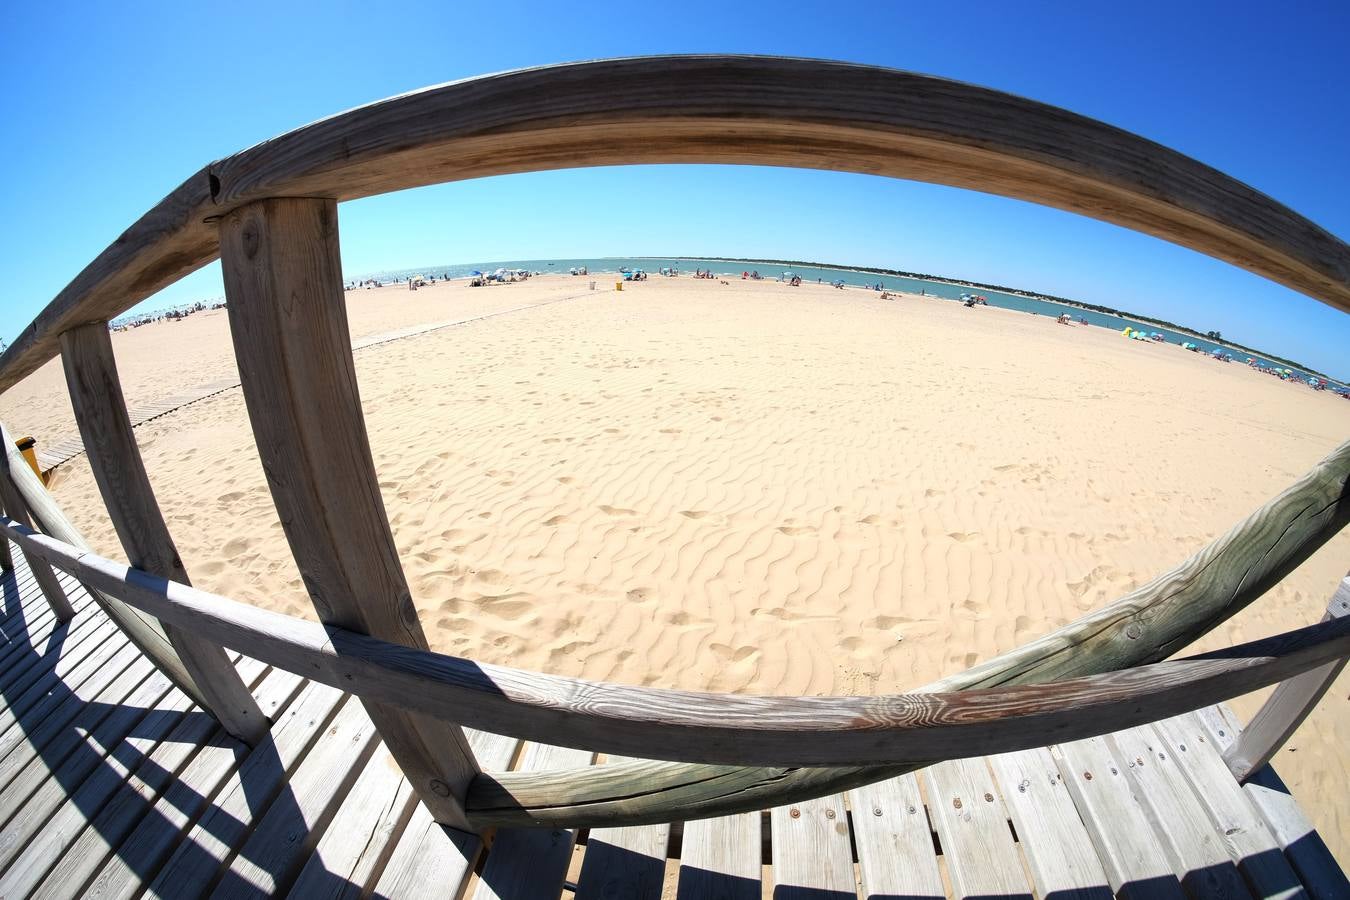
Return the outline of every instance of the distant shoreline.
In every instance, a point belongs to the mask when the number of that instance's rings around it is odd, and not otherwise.
[[[878,268],[831,264],[810,261],[722,257],[674,256],[668,258],[687,259],[695,261],[749,262],[788,266],[797,266],[901,277],[947,284],[954,286],[991,290],[1072,308],[1084,309],[1123,319],[1130,319],[1163,327],[1239,351],[1257,355],[1332,381],[1339,381],[1332,376],[1299,362],[1227,340],[1214,338],[1195,329],[1145,315],[1028,290],[935,275]],[[612,257],[616,259],[642,257]]]

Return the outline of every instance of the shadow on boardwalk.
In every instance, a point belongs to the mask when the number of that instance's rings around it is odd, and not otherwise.
[[[101,860],[84,851],[67,881],[46,884],[43,891],[76,897],[97,888],[111,896],[134,895],[153,882],[172,858],[174,872],[190,872],[198,884],[190,893],[256,894],[262,884],[283,895],[311,855],[305,819],[287,780],[288,773],[271,737],[253,750],[225,734],[210,716],[191,706],[167,682],[157,695],[155,681],[160,676],[147,665],[137,671],[138,661],[89,665],[72,688],[55,668],[68,649],[68,667],[103,642],[88,635],[102,615],[81,588],[64,578],[73,601],[85,601],[74,621],[56,626],[38,648],[31,633],[49,630],[38,590],[27,572],[5,572],[0,582],[4,594],[0,622],[6,643],[0,650],[0,695],[7,727],[0,739],[0,797],[7,819],[0,834],[0,855],[9,897],[26,896],[61,863],[66,850],[77,845],[106,854]],[[150,756],[175,741],[192,743],[174,755],[180,770],[207,747],[230,753],[249,822],[215,804],[231,780],[216,778],[211,795],[202,795]],[[247,880],[227,869],[242,838],[265,814],[299,824],[300,832],[286,835],[297,847],[280,865],[270,859],[246,860],[266,877]],[[361,895],[363,886],[332,875],[319,889],[327,896]],[[121,702],[138,696],[159,698],[142,707]],[[309,742],[325,732],[327,718],[310,729]],[[46,624],[30,632],[29,613]],[[105,640],[122,644],[126,639],[116,631]],[[173,883],[160,893],[184,895]],[[86,680],[90,699],[75,693]],[[295,704],[297,691],[291,690],[286,701]],[[48,827],[58,817],[62,827]]]

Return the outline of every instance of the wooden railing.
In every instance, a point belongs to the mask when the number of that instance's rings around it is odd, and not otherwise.
[[[846,170],[939,182],[1027,199],[1115,222],[1217,256],[1350,312],[1350,247],[1299,215],[1211,168],[1131,134],[1068,112],[989,90],[912,74],[839,63],[751,57],[666,57],[566,65],[490,76],[397,97],[321,121],[205,167],[139,220],[75,279],[0,358],[2,391],[60,352],[91,468],[131,566],[95,557],[27,467],[10,463],[0,477],[1,530],[23,550],[59,617],[72,615],[50,566],[73,574],[143,650],[234,734],[255,741],[267,725],[222,650],[224,646],[358,694],[391,752],[439,822],[466,830],[504,823],[580,826],[636,824],[760,809],[875,781],[936,760],[1015,749],[1117,730],[1283,681],[1248,746],[1235,748],[1235,772],[1263,763],[1315,702],[1350,650],[1350,619],[1340,618],[1217,654],[1163,661],[1261,595],[1350,521],[1350,442],[1339,448],[1303,479],[1177,569],[1058,632],[917,693],[877,698],[781,698],[699,694],[604,685],[484,665],[428,651],[378,489],[351,356],[338,247],[337,201],[450,180],[582,165],[671,162],[762,163]],[[321,625],[267,613],[192,589],[154,497],[127,416],[105,323],[158,290],[217,257],[222,261],[232,336],[250,421],[281,522]],[[466,725],[526,738],[654,759],[558,773],[481,773],[462,730]]]

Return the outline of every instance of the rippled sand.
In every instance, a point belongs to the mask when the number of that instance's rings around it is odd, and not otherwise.
[[[561,300],[361,350],[355,358],[384,499],[422,620],[434,648],[497,663],[619,682],[729,691],[874,694],[914,687],[1011,648],[1109,601],[1183,559],[1283,488],[1350,435],[1350,403],[1166,346],[1129,342],[1104,329],[1061,326],[1045,317],[915,298],[886,303],[869,291],[664,279],[591,294],[584,279],[561,276],[478,290],[459,285],[357,292],[348,300],[354,337]],[[242,396],[235,389],[137,429],[152,480],[196,585],[290,614],[311,615],[254,453]],[[223,312],[114,336],[130,403],[146,402],[228,374],[234,366]],[[1350,858],[1350,728],[1343,677],[1276,762],[1341,858]],[[1204,640],[1207,649],[1315,622],[1350,562],[1350,534],[1342,534],[1260,602]],[[59,368],[50,365],[0,400],[6,424],[50,442],[74,430]],[[55,495],[101,553],[122,555],[83,458],[62,467]],[[1245,718],[1260,698],[1234,704]]]

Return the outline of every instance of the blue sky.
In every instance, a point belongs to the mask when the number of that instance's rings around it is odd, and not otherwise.
[[[323,4],[243,1],[227,5],[131,3],[6,4],[0,12],[0,83],[5,137],[0,142],[0,337],[11,338],[88,262],[129,224],[202,164],[314,119],[424,85],[510,68],[599,57],[674,52],[741,52],[837,58],[958,78],[1042,100],[1124,127],[1209,163],[1282,201],[1343,238],[1350,236],[1350,118],[1343,114],[1350,80],[1350,5],[1344,2],[1065,4],[1026,3],[612,4],[439,3]],[[929,185],[837,173],[741,167],[633,167],[532,174],[452,184],[349,203],[342,207],[343,268],[349,273],[453,261],[647,254],[766,256],[932,272],[1059,294],[1172,320],[1350,377],[1350,316],[1209,258],[1102,223],[1006,199]],[[223,293],[214,264],[146,302],[152,308]]]

